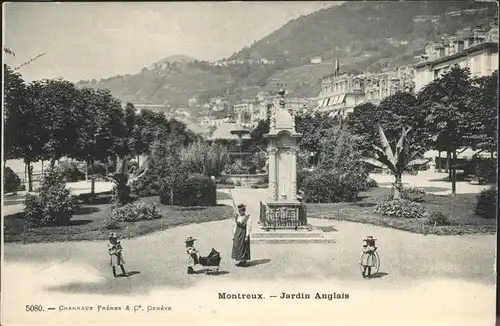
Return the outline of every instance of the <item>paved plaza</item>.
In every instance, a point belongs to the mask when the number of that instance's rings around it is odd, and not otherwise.
[[[282,323],[310,323],[332,325],[324,316],[335,316],[336,323],[349,322],[355,323],[357,318],[375,320],[372,324],[377,325],[398,321],[401,315],[420,316],[419,323],[429,322],[460,325],[491,325],[495,291],[495,235],[444,236],[421,235],[363,224],[310,219],[312,226],[328,226],[336,240],[336,244],[252,244],[252,266],[244,268],[235,267],[230,260],[233,221],[228,220],[183,226],[137,238],[123,241],[127,269],[134,274],[128,278],[114,279],[111,274],[106,241],[20,245],[7,243],[4,248],[5,258],[4,272],[5,279],[22,281],[3,284],[3,291],[10,299],[4,306],[6,324],[15,314],[18,322],[39,322],[36,315],[23,312],[27,301],[56,307],[73,304],[163,304],[173,308],[169,313],[145,313],[140,316],[142,324],[162,320],[170,323],[217,324],[223,322],[237,322],[242,314],[247,315],[246,322],[278,321]],[[202,255],[215,248],[221,252],[222,260],[220,276],[187,275],[185,269],[186,258],[183,241],[188,235],[197,238],[196,246]],[[358,262],[361,251],[361,239],[367,235],[374,235],[378,240],[381,267],[379,277],[371,280],[361,279]],[[78,315],[58,312],[43,315],[46,323],[64,322],[105,323],[107,319],[116,318],[116,314],[82,312]],[[237,188],[230,191],[236,203],[245,202],[255,221],[258,217],[258,204],[266,195],[266,189]],[[283,292],[332,293],[348,293],[350,300],[280,300],[269,295],[279,295]],[[242,302],[218,299],[218,292],[237,293],[263,293],[268,299]],[[232,205],[231,199],[221,203]],[[259,311],[254,314],[247,311]]]

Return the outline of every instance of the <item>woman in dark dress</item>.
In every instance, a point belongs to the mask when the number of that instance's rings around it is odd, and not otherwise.
[[[242,266],[246,264],[250,259],[250,238],[252,222],[249,214],[246,214],[246,207],[243,203],[237,206],[238,212],[235,218],[235,226],[233,232],[233,239],[232,258],[237,262],[235,266]]]

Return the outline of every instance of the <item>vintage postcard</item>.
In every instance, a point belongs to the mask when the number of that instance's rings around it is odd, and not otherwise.
[[[490,1],[469,1],[213,2],[3,2],[2,246],[1,291],[1,325],[379,325],[491,325],[495,322],[497,198],[498,4]]]

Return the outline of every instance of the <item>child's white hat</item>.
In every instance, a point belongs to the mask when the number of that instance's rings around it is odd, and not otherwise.
[[[365,241],[373,241],[378,240],[372,236],[367,236],[362,240]]]

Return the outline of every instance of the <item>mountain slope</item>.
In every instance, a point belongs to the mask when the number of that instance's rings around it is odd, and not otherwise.
[[[370,43],[388,38],[411,41],[417,38],[428,38],[435,37],[440,33],[451,33],[458,29],[461,25],[479,23],[485,18],[491,18],[496,14],[495,5],[491,3],[476,3],[468,1],[447,2],[443,1],[389,1],[385,2],[371,1],[362,2],[347,2],[342,5],[321,10],[306,16],[302,16],[289,22],[280,29],[230,57],[232,59],[268,58],[273,59],[285,55],[292,65],[301,65],[309,62],[311,57],[320,55],[325,59],[340,57],[346,57],[350,55],[346,49],[355,41],[363,43]],[[461,11],[486,8],[485,12],[479,12],[452,17],[445,15],[452,11]],[[435,23],[417,21],[419,16],[434,15],[439,16],[439,22]]]
[[[230,57],[227,61],[235,60],[264,59],[272,60],[275,64],[245,63],[216,66],[181,55],[168,57],[158,62],[152,70],[144,69],[136,75],[118,76],[91,83],[83,81],[79,85],[110,89],[114,95],[124,100],[139,103],[169,104],[173,106],[187,106],[189,98],[197,98],[199,104],[203,104],[213,97],[223,96],[233,102],[256,94],[260,91],[275,91],[278,82],[285,83],[292,96],[314,97],[318,94],[321,77],[333,72],[335,58],[340,61],[341,71],[379,70],[387,66],[410,64],[422,50],[425,43],[437,39],[441,33],[452,33],[461,28],[489,22],[496,14],[494,3],[477,3],[464,1],[446,2],[437,1],[417,2],[388,2],[365,1],[361,2],[349,2],[304,16],[291,21],[275,32]],[[309,64],[313,56],[321,56],[324,63],[317,65]],[[165,65],[160,64],[168,61],[173,64]]]

